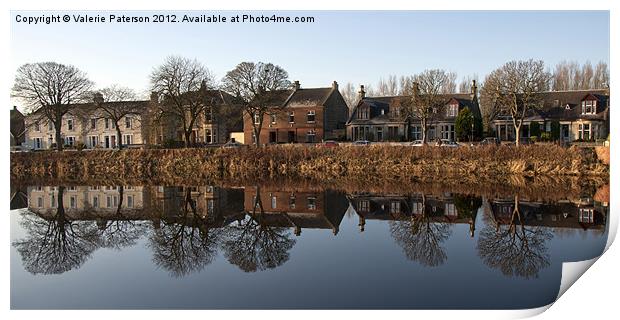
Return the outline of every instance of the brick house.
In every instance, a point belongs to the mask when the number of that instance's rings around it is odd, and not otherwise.
[[[292,89],[272,91],[267,103],[269,110],[264,117],[260,137],[261,143],[310,143],[333,139],[338,139],[345,136],[345,124],[348,114],[348,107],[338,88],[338,84],[334,81],[331,87],[319,88],[301,88],[300,83],[296,80]],[[244,138],[247,144],[255,142],[252,121],[257,123],[261,120],[256,116],[252,118],[244,113]]]
[[[405,116],[401,105],[403,100],[411,97],[407,96],[391,96],[367,97],[362,85],[360,91],[360,98],[353,110],[347,124],[347,137],[353,141],[359,140],[380,141],[394,141],[417,140],[422,138],[422,128],[420,119],[413,119]],[[445,107],[431,118],[428,130],[427,141],[432,141],[438,139],[446,139],[455,142],[455,121],[458,114],[462,109],[467,108],[472,112],[474,116],[480,119],[481,115],[478,100],[477,86],[474,80],[471,93],[454,93],[441,95],[445,103]]]
[[[563,142],[582,141],[593,141],[599,139],[605,139],[609,133],[609,103],[610,97],[608,89],[591,90],[554,91],[538,93],[542,104],[538,108],[529,110],[523,121],[520,134],[522,140],[526,140],[533,136],[538,136],[541,132],[546,132]],[[500,114],[491,121],[491,126],[494,130],[496,137],[504,141],[514,141],[516,137],[511,115]],[[537,124],[539,130],[531,130],[533,123]]]

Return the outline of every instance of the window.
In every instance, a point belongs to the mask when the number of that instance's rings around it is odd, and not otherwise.
[[[205,132],[205,142],[209,144],[212,143],[212,134],[210,129],[206,129]]]
[[[289,198],[289,208],[291,209],[295,209],[296,205],[296,198],[294,194],[291,194]]]
[[[70,208],[76,208],[77,206],[77,197],[75,196],[71,196],[70,199]]]
[[[445,210],[444,214],[447,216],[457,216],[457,211],[455,205],[451,203],[446,203],[445,206]]]
[[[42,147],[42,138],[41,138],[38,137],[33,139],[33,147],[36,149],[41,149]]]
[[[93,118],[89,120],[91,120],[91,129],[96,129],[96,127],[97,119]]]
[[[214,199],[209,199],[207,202],[207,212],[209,213],[213,213],[214,211],[214,206],[215,204]]]
[[[315,142],[316,134],[315,130],[309,130],[307,133],[306,138],[306,142],[310,142],[309,143]]]
[[[99,196],[93,196],[92,200],[92,204],[93,208],[99,208]]]
[[[125,119],[125,125],[126,129],[131,129],[132,127],[132,118],[126,116]]]
[[[586,100],[582,101],[582,114],[595,114],[596,112],[596,100]]]
[[[75,144],[75,137],[71,136],[67,136],[66,138],[65,136],[65,144],[70,146],[74,146]]]
[[[360,200],[358,204],[359,210],[362,212],[368,212],[369,210],[369,201],[367,200]]]
[[[38,208],[42,208],[43,206],[43,199],[42,197],[38,197],[37,200],[37,206]]]
[[[52,121],[48,121],[48,130],[54,130],[54,125]]]
[[[456,117],[458,113],[458,104],[450,104],[447,109],[447,116],[450,117]]]
[[[307,198],[307,209],[310,210],[315,210],[316,208],[316,197],[312,196],[308,197]]]
[[[34,130],[38,132],[40,131],[40,125],[38,121],[37,120],[34,124]]]
[[[127,198],[127,208],[133,208],[134,204],[134,196],[130,195],[128,195]]]
[[[390,213],[395,214],[400,213],[401,211],[401,203],[398,201],[392,201],[390,204]]]
[[[421,126],[412,126],[412,139],[415,140],[420,140],[422,137]]]
[[[67,128],[69,131],[73,131],[74,129],[74,123],[73,119],[68,119],[67,122]]]
[[[56,202],[56,197],[54,193],[51,193],[50,196],[50,207],[52,208],[56,208],[57,203]]]
[[[311,110],[307,112],[307,122],[310,123],[314,123],[315,121],[315,115],[316,117],[315,111]]]
[[[274,112],[273,114],[270,114],[270,123],[272,124],[276,124],[277,120],[277,116]]]
[[[578,126],[579,130],[578,137],[583,140],[590,140],[591,134],[591,129],[590,124],[579,124]]]
[[[594,210],[592,209],[580,208],[579,211],[579,215],[578,219],[580,223],[594,223]]]
[[[208,124],[209,123],[213,121],[213,112],[211,107],[207,107],[205,110],[205,120]]]
[[[277,199],[275,195],[272,195],[271,198],[271,207],[272,209],[276,209],[277,207]]]
[[[92,148],[96,147],[98,145],[99,141],[98,136],[89,136],[88,139],[89,147]]]
[[[412,214],[416,214],[417,215],[422,214],[424,210],[423,203],[421,202],[413,202],[412,205]]]
[[[358,119],[364,120],[369,118],[369,108],[367,107],[363,107],[359,109],[357,115]]]
[[[253,115],[254,119],[254,124],[259,124],[260,122],[260,115],[258,113],[254,113]]]
[[[107,196],[106,199],[106,206],[107,208],[111,208],[112,206],[112,200],[111,196]]]
[[[127,134],[128,135],[123,135],[123,143],[126,145],[131,145],[133,142],[133,135]]]
[[[294,113],[295,112],[291,111],[288,113],[289,123],[293,123],[295,122],[295,118]]]
[[[110,127],[110,121],[109,119],[105,119],[105,129],[109,129]]]

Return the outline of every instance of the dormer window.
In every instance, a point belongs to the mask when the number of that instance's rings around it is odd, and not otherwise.
[[[582,114],[596,114],[596,100],[585,100],[583,101],[582,102]]]
[[[363,120],[368,119],[368,117],[369,109],[367,107],[363,107],[358,110],[358,119],[362,119]]]
[[[447,117],[456,117],[458,113],[458,104],[449,104],[447,110]]]
[[[571,109],[570,104],[566,104],[565,108],[566,110],[570,110]]]

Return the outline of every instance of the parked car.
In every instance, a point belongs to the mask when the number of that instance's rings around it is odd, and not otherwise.
[[[484,145],[499,145],[500,143],[498,139],[494,137],[486,137],[488,138],[484,138],[482,142],[479,144]]]
[[[222,148],[237,148],[244,147],[245,145],[236,141],[233,139],[231,139],[231,140],[227,142],[223,145],[222,144]]]
[[[328,140],[321,143],[317,144],[317,147],[328,147],[326,148],[338,147],[339,145],[336,141],[330,140]]]
[[[437,146],[446,147],[459,147],[459,144],[453,141],[446,139],[442,139],[438,141]]]
[[[413,141],[409,144],[410,146],[419,147],[423,146],[423,144],[422,140],[415,140]]]
[[[371,144],[371,142],[367,140],[359,140],[354,142],[353,141],[353,146],[367,146]]]

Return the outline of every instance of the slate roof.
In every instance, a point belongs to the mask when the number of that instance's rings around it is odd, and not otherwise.
[[[598,120],[606,120],[608,116],[609,104],[609,96],[606,89],[598,89],[594,90],[581,90],[559,91],[552,91],[539,93],[543,106],[539,109],[530,109],[527,114],[525,120],[531,121],[548,119],[551,120],[561,120],[568,121],[581,119]],[[597,99],[597,113],[590,115],[583,115],[580,102],[591,95]]]
[[[15,106],[10,112],[10,131],[12,135],[16,138],[22,136],[25,130],[25,127],[24,116]]]
[[[327,87],[323,88],[310,88],[290,89],[269,91],[269,95],[265,100],[265,104],[274,107],[294,107],[319,106],[324,104],[331,94],[333,89],[332,87]]]

